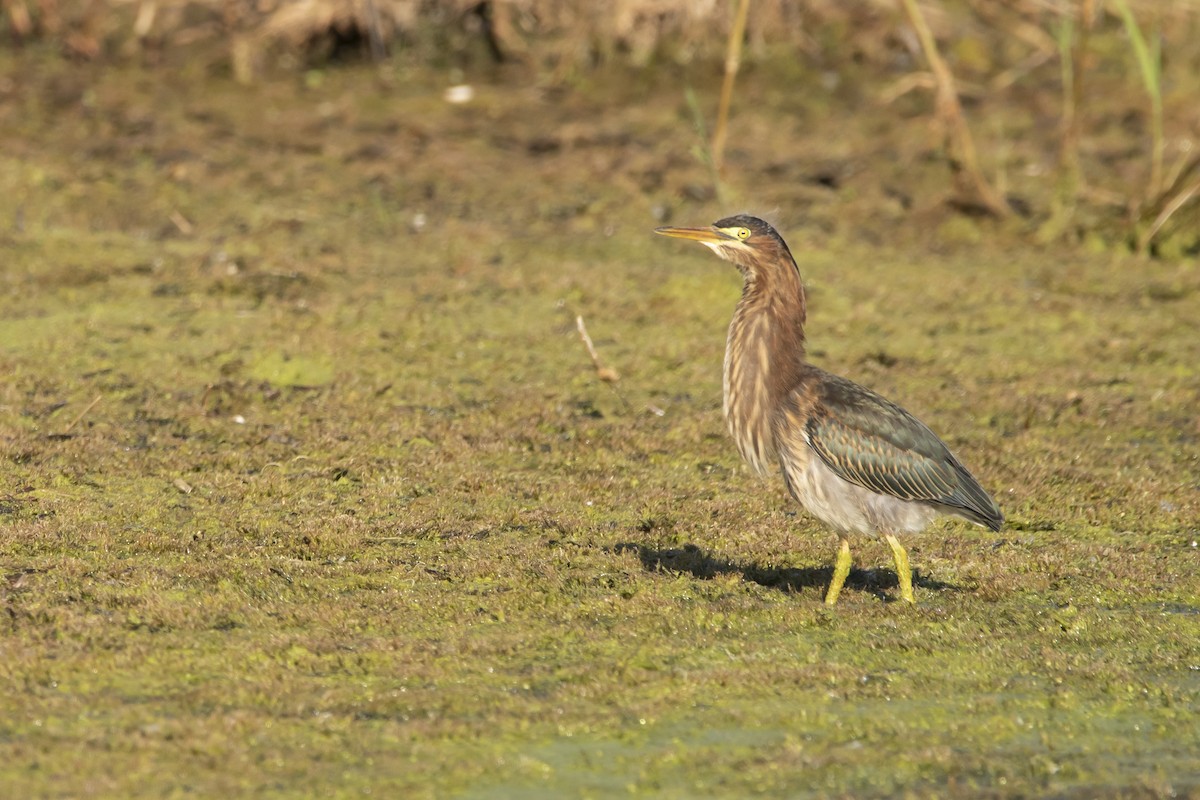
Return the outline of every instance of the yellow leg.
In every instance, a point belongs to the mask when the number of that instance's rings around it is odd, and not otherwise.
[[[900,592],[902,599],[910,603],[915,603],[912,586],[911,573],[908,556],[906,551],[894,535],[888,534],[884,537],[892,550],[900,586]]]
[[[851,568],[851,557],[848,539],[841,538],[840,547],[833,574],[825,599],[826,605],[834,605]]]

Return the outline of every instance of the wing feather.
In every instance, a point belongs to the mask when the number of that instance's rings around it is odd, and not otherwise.
[[[905,410],[876,394],[845,379],[822,372],[814,387],[815,396],[806,426],[807,439],[814,452],[841,478],[875,492],[906,500],[937,505],[997,531],[1003,518],[994,501],[933,432]]]

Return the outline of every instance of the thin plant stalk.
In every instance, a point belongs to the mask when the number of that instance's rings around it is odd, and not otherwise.
[[[375,0],[365,0],[365,5],[369,45],[372,58],[375,62],[383,61],[387,55],[387,49],[383,37],[381,17]]]
[[[1151,173],[1148,196],[1155,197],[1162,191],[1164,145],[1161,82],[1161,57],[1158,37],[1154,37],[1154,46],[1148,44],[1127,0],[1114,0],[1114,4],[1124,23],[1151,105],[1151,128],[1152,140]]]
[[[1046,242],[1059,237],[1074,215],[1078,197],[1084,182],[1079,155],[1079,146],[1086,66],[1086,55],[1095,16],[1095,0],[1082,0],[1078,4],[1078,26],[1075,14],[1069,11],[1064,15],[1058,32],[1057,43],[1061,68],[1062,98],[1062,115],[1058,181],[1055,203],[1051,216],[1039,231],[1040,238]]]
[[[1083,102],[1087,52],[1095,14],[1095,0],[1083,0],[1079,5],[1079,26],[1076,30],[1074,18],[1069,14],[1064,18],[1060,48],[1063,65],[1063,137],[1061,142],[1060,159],[1067,188],[1073,193],[1078,192],[1082,182],[1082,177],[1079,156],[1079,145],[1081,125],[1080,115]]]
[[[1058,47],[1060,59],[1062,92],[1062,113],[1057,186],[1051,215],[1039,230],[1039,236],[1044,242],[1060,237],[1075,213],[1081,173],[1078,152],[1079,123],[1078,118],[1079,85],[1074,57],[1074,21],[1069,12],[1062,20],[1058,33]]]
[[[692,152],[697,158],[709,171],[715,195],[721,207],[727,207],[726,196],[723,183],[708,140],[703,111],[695,92],[689,86],[685,91],[685,97],[693,117],[693,121],[699,142],[693,147]]]
[[[723,155],[727,134],[727,125],[734,84],[740,65],[740,55],[747,22],[750,0],[739,0],[734,22],[728,43],[725,64],[725,70],[711,150],[714,168],[720,172],[723,165]]]
[[[980,169],[974,143],[964,118],[951,71],[941,56],[934,37],[916,0],[902,0],[904,8],[915,30],[937,85],[936,103],[937,113],[947,127],[947,149],[956,177],[964,173],[981,204],[995,216],[1004,217],[1011,213],[1011,208],[1003,196],[992,187]]]

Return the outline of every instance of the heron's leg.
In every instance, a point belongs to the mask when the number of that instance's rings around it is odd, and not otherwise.
[[[893,553],[902,599],[910,603],[915,603],[912,586],[911,571],[907,552],[894,535],[888,533],[885,538]]]
[[[826,605],[834,605],[851,568],[851,559],[849,541],[843,537],[840,541],[840,547],[833,574],[825,599]]]

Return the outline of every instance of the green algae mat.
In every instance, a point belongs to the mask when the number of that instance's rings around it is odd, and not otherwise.
[[[1031,245],[1020,220],[1000,223],[964,216],[947,204],[944,166],[923,159],[924,122],[891,118],[889,109],[795,108],[748,77],[735,137],[718,203],[677,81],[635,79],[559,91],[484,82],[465,106],[444,101],[444,75],[353,68],[244,88],[198,69],[174,75],[70,65],[29,52],[4,54],[0,115],[0,791],[6,797],[1195,797],[1200,791],[1200,268],[1194,255],[1143,261],[1101,241],[1054,249]],[[774,215],[810,288],[811,359],[897,400],[935,428],[996,497],[1008,520],[999,534],[947,520],[908,540],[918,605],[895,603],[897,583],[885,544],[864,542],[837,608],[822,606],[837,540],[789,501],[780,482],[749,475],[725,433],[719,404],[724,331],[740,285],[730,265],[651,235],[656,224],[703,224],[742,208]],[[608,379],[603,381],[577,330],[581,317]]]

